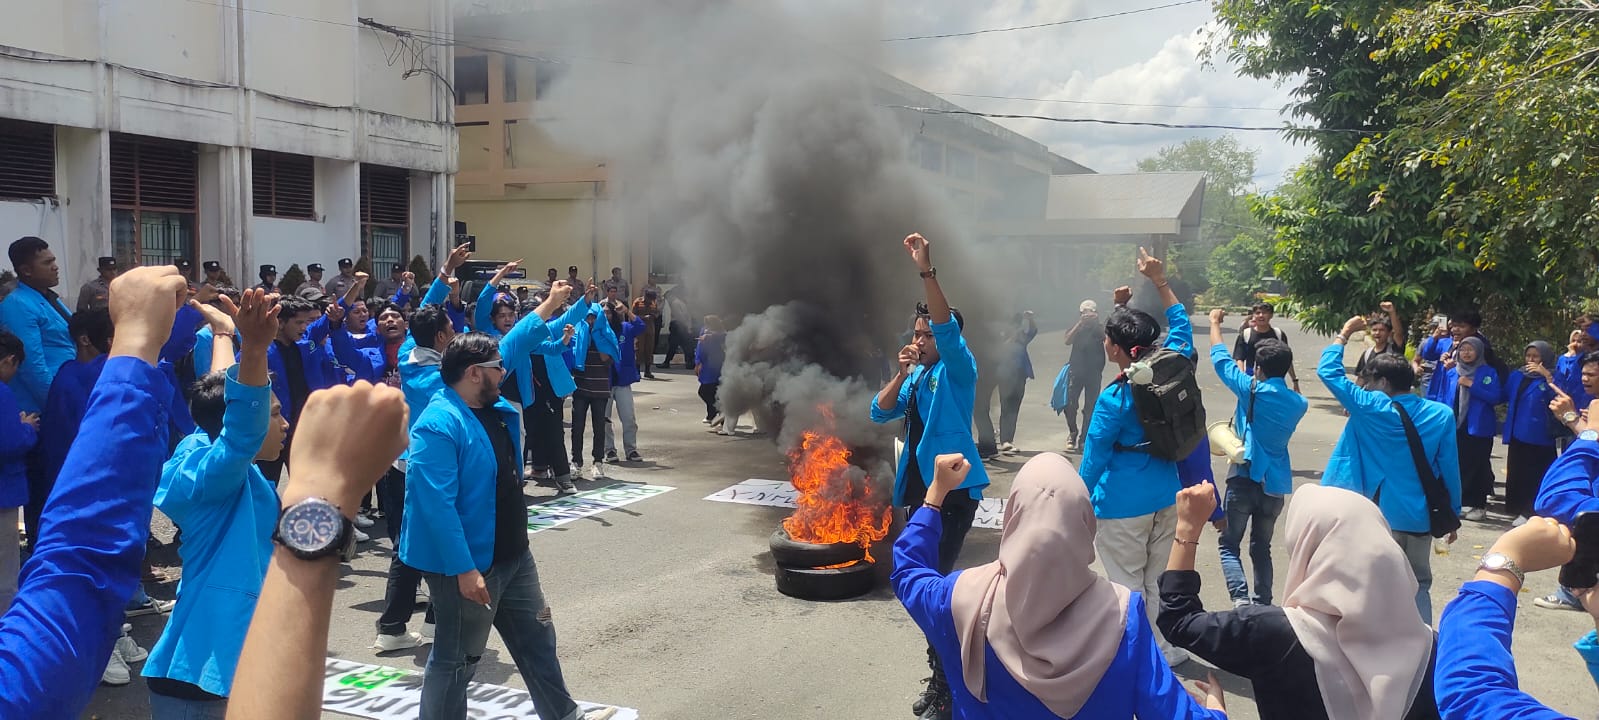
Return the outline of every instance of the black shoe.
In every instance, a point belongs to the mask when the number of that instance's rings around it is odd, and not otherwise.
[[[937,700],[944,690],[942,681],[937,675],[922,679],[926,687],[912,705],[912,713],[919,717]]]
[[[952,720],[952,699],[947,693],[939,697],[926,708],[919,716],[919,720]]]
[[[627,462],[634,463],[642,463],[644,460],[639,452],[635,450],[628,453],[627,456]]]
[[[606,452],[604,462],[611,464],[617,464],[619,461],[619,456],[617,452],[613,450]]]

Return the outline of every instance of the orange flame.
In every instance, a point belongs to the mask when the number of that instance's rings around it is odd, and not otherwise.
[[[853,471],[849,460],[853,454],[837,436],[817,430],[804,431],[800,447],[790,452],[790,480],[797,490],[796,511],[782,523],[789,536],[798,541],[821,544],[844,543],[857,544],[866,549],[866,561],[875,562],[870,553],[871,544],[886,537],[892,519],[891,508],[883,507],[879,511],[870,499],[871,491],[869,477]],[[824,408],[824,415],[830,419],[833,415]]]

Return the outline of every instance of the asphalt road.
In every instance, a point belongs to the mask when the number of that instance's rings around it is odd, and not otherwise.
[[[637,386],[641,449],[648,462],[637,466],[611,466],[610,480],[580,482],[584,489],[625,481],[670,486],[674,491],[532,535],[532,547],[560,634],[560,653],[568,685],[579,699],[632,707],[651,720],[722,718],[907,718],[926,671],[923,640],[884,582],[872,594],[852,601],[821,603],[790,599],[775,592],[766,540],[788,510],[711,502],[702,498],[748,478],[782,479],[784,459],[766,439],[708,435],[692,375],[675,369]],[[1593,625],[1586,614],[1537,609],[1530,600],[1553,588],[1555,572],[1534,574],[1522,599],[1514,646],[1523,687],[1552,707],[1579,716],[1591,716],[1599,697],[1571,643]],[[368,544],[344,573],[335,602],[329,657],[416,670],[425,664],[427,648],[379,657],[371,650],[389,556],[388,540]],[[1047,332],[1031,345],[1040,378],[1030,385],[1017,440],[1024,453],[993,463],[990,496],[1002,497],[1026,456],[1063,447],[1065,424],[1047,408],[1048,386],[1066,356],[1058,332]],[[1292,445],[1298,481],[1316,482],[1345,420],[1312,369],[1326,339],[1306,339],[1292,323],[1283,323],[1298,354],[1296,367],[1312,406]],[[1450,554],[1434,557],[1434,607],[1440,613],[1493,539],[1508,527],[1507,518],[1491,516],[1489,522],[1467,524]],[[129,687],[101,687],[84,718],[148,718],[147,691],[137,679]],[[524,685],[498,637],[493,635],[475,679],[520,688]],[[1228,606],[1211,532],[1198,554],[1207,605],[1217,610]],[[967,540],[962,567],[995,558],[999,533],[978,529]],[[156,570],[170,581],[150,586],[153,595],[174,598],[178,571],[171,545],[154,548]],[[1232,399],[1208,368],[1199,375],[1209,410],[1217,418],[1231,413]],[[1226,676],[1231,718],[1257,718],[1246,682]],[[140,645],[153,645],[165,621],[157,616],[132,620]],[[1280,538],[1276,544],[1278,597],[1287,560]],[[1205,667],[1194,661],[1178,669],[1186,677],[1203,677]],[[156,538],[170,541],[171,525],[158,516]],[[530,501],[548,500],[551,490],[530,489]],[[1496,476],[1503,481],[1503,452],[1495,454]]]

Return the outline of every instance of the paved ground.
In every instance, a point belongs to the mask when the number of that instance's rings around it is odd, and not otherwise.
[[[614,467],[615,480],[676,487],[670,493],[534,535],[531,542],[561,635],[561,655],[568,683],[579,698],[638,708],[648,719],[729,718],[904,718],[926,672],[921,637],[885,586],[864,598],[834,604],[789,599],[776,593],[765,543],[787,510],[708,502],[703,497],[749,477],[781,478],[785,465],[768,441],[706,434],[692,377],[674,370],[638,387],[642,449],[649,463]],[[1522,599],[1515,646],[1523,686],[1551,706],[1581,716],[1599,706],[1599,697],[1570,643],[1592,626],[1586,614],[1537,610],[1530,599],[1552,588],[1554,572],[1535,575]],[[329,653],[336,658],[420,670],[427,649],[379,657],[370,649],[388,561],[388,542],[369,544],[345,573],[336,599]],[[1301,482],[1316,481],[1344,422],[1333,401],[1314,378],[1313,364],[1324,340],[1310,341],[1287,325],[1300,356],[1295,362],[1313,406],[1294,443],[1294,460]],[[1064,423],[1047,410],[1048,384],[1066,357],[1057,332],[1036,340],[1032,353],[1041,377],[1031,385],[1017,442],[1028,453],[1057,449],[1064,444]],[[1503,520],[1468,524],[1452,553],[1435,559],[1434,604],[1439,612],[1474,570],[1476,558],[1508,526]],[[139,681],[124,688],[102,687],[85,718],[148,718],[146,691]],[[476,679],[522,688],[522,682],[498,638],[493,637]],[[1199,553],[1207,603],[1215,609],[1226,605],[1212,532]],[[973,530],[961,564],[989,562],[996,554],[998,532]],[[1209,369],[1200,373],[1211,415],[1230,415],[1232,402]],[[1257,718],[1245,683],[1229,677],[1231,718]],[[990,494],[1002,497],[1026,454],[991,465],[996,480]],[[140,644],[153,645],[164,620],[150,616],[133,621]],[[160,571],[175,563],[169,547],[155,550]],[[152,587],[152,594],[172,598],[176,580]],[[1203,666],[1192,662],[1179,669],[1187,677],[1203,677]],[[530,492],[535,502],[551,494],[542,488]],[[156,535],[170,540],[170,525],[162,525]],[[1496,475],[1503,480],[1502,456],[1496,460]],[[1287,562],[1279,541],[1278,568]]]

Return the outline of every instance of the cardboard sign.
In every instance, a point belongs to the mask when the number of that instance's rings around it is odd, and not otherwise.
[[[759,479],[750,479],[706,497],[708,501],[790,508],[796,507],[796,490],[790,482]],[[985,498],[980,504],[973,526],[977,528],[999,530],[1003,528],[1005,498]]]
[[[673,487],[624,483],[612,485],[556,498],[549,501],[528,507],[528,533],[532,534],[640,501],[673,490]]]
[[[423,676],[420,672],[365,664],[329,657],[325,662],[323,710],[377,720],[414,720],[419,714]],[[538,718],[529,694],[525,690],[474,682],[469,684],[467,695],[467,716],[489,720],[517,720]],[[638,720],[638,710],[619,707],[613,720]],[[578,705],[585,711],[608,706],[578,700]]]

